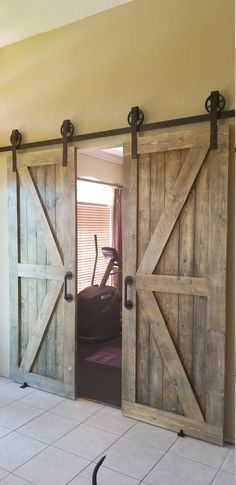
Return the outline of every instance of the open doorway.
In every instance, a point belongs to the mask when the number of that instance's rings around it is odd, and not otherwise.
[[[122,331],[121,313],[122,299],[121,293],[122,285],[122,217],[121,213],[123,173],[123,147],[82,150],[78,151],[77,184],[77,374],[77,396],[90,399],[117,407],[121,407],[121,375]]]

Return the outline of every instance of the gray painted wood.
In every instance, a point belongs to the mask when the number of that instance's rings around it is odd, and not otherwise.
[[[139,302],[135,307],[136,319],[132,313],[132,339],[123,339],[124,353],[136,353],[136,369],[142,369],[143,375],[147,375],[147,366],[141,366],[149,360],[148,386],[138,390],[138,386],[144,379],[135,379],[135,371],[131,364],[132,383],[136,385],[131,398],[123,393],[123,413],[129,416],[175,430],[184,429],[186,434],[219,444],[223,443],[224,374],[226,242],[227,226],[227,184],[228,128],[223,126],[219,128],[219,150],[209,152],[209,130],[180,132],[181,134],[166,134],[154,137],[141,137],[138,141],[138,156],[137,163],[141,168],[142,182],[136,183],[137,219],[136,233],[132,232],[132,238],[125,241],[136,241],[137,250],[139,241],[148,245],[141,263],[139,251],[135,279],[135,288],[142,306],[142,315]],[[165,396],[161,395],[165,387],[165,377],[168,373],[170,400],[173,387],[178,396],[177,407],[165,409]],[[140,317],[150,325],[149,342],[144,331],[139,332]],[[128,361],[122,366],[126,381],[130,379]],[[165,180],[164,194],[159,185],[158,195],[155,190],[158,186],[158,177]],[[154,159],[159,159],[160,176],[153,167]],[[159,362],[156,375],[152,374],[151,363]],[[126,172],[126,192],[129,193],[129,168]],[[135,178],[131,182],[133,201],[135,198]],[[125,218],[123,231],[127,231],[130,220]],[[144,180],[151,185],[140,190]],[[126,146],[126,158],[130,156],[130,147]],[[125,329],[128,321],[124,312],[123,319]],[[140,349],[145,349],[149,355],[144,357]],[[157,378],[157,371],[162,383],[162,390]],[[126,271],[126,261],[124,261],[124,275]],[[149,206],[150,214],[146,214]]]
[[[62,167],[62,150],[54,149],[35,152],[19,153],[17,163],[19,178],[11,173],[11,161],[9,161],[9,221],[12,238],[10,246],[11,260],[11,276],[10,280],[12,311],[11,340],[11,375],[18,382],[26,381],[34,387],[58,393],[71,398],[75,398],[75,302],[76,290],[75,277],[70,290],[75,298],[72,303],[65,302],[62,288],[65,272],[69,270],[76,274],[75,208],[76,186],[75,172],[76,168],[74,148],[68,150],[69,167]],[[26,325],[21,332],[21,322],[24,311],[21,297],[18,310],[18,281],[28,287],[23,296],[27,304]],[[18,258],[18,232],[20,236],[21,250]],[[27,230],[25,245],[23,243],[23,235],[26,226]],[[60,307],[60,318],[57,318],[57,312]],[[57,230],[57,224],[60,219],[60,229]],[[16,207],[20,200],[22,206]]]

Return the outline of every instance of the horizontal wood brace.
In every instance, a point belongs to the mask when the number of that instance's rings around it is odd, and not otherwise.
[[[176,431],[183,429],[186,435],[195,437],[223,446],[223,435],[221,427],[216,426],[203,422],[199,422],[184,416],[148,406],[123,400],[122,403],[122,410],[124,415],[128,416],[141,421],[144,421],[156,426]]]
[[[28,264],[18,263],[18,275],[19,277],[30,278],[50,280],[63,281],[64,277],[64,268],[63,266],[55,265],[44,265]]]
[[[137,290],[151,291],[158,292],[180,294],[198,296],[208,296],[208,291],[209,283],[207,278],[201,278],[178,276],[173,276],[159,275],[136,273],[136,286]]]

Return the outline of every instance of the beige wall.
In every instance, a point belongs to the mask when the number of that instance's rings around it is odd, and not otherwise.
[[[83,133],[125,126],[128,112],[131,106],[137,104],[144,110],[146,122],[203,113],[205,100],[211,90],[219,89],[226,97],[228,110],[234,106],[234,0],[143,0],[134,0],[133,2],[57,30],[31,38],[0,50],[1,77],[0,82],[0,145],[8,144],[11,130],[17,128],[23,133],[25,141],[59,136],[59,129],[63,119],[69,118],[76,123],[76,132]],[[0,221],[1,234],[0,243],[0,373],[8,373],[8,294],[6,282],[7,278],[7,228],[5,164],[1,160],[0,179],[1,206]],[[228,438],[233,438],[233,333],[234,321],[233,317],[232,276],[229,275],[227,330],[226,432]],[[233,165],[231,165],[230,190],[230,219],[229,268],[233,268],[233,192],[232,181]]]
[[[123,165],[105,160],[104,160],[82,153],[78,149],[77,173],[78,177],[92,177],[96,178],[101,181],[111,183],[118,184],[122,185],[123,181]]]

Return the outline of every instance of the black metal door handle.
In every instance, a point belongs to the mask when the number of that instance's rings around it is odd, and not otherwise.
[[[72,272],[69,271],[65,274],[64,279],[64,299],[69,302],[72,302],[73,300],[73,295],[67,292],[67,281],[72,279],[73,277],[73,276]]]
[[[125,290],[124,301],[124,305],[126,309],[131,310],[133,307],[133,303],[130,299],[129,301],[127,294],[128,294],[128,286],[133,284],[134,280],[132,276],[126,276],[125,279]]]

